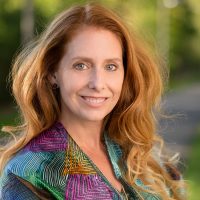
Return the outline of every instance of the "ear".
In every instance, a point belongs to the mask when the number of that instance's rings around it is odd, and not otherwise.
[[[56,84],[57,84],[56,74],[54,73],[52,73],[48,75],[48,79],[51,84],[51,85]]]

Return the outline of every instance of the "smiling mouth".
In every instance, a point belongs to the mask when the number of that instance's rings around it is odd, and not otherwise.
[[[105,97],[95,97],[81,96],[85,101],[91,104],[100,104],[107,100],[107,98]]]

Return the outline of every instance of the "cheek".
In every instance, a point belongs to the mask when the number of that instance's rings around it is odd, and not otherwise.
[[[111,88],[111,89],[113,93],[113,99],[114,101],[118,101],[118,100],[120,97],[122,89],[122,87],[121,83],[116,83],[112,85]]]
[[[120,75],[117,79],[113,79],[111,83],[112,85],[113,91],[114,91],[119,94],[121,93],[123,82],[123,77],[120,77]]]
[[[70,76],[63,77],[60,83],[60,87],[61,91],[65,96],[68,95],[72,95],[78,92],[84,87],[85,83],[86,82],[84,78],[79,76],[78,77],[73,75],[68,75]]]

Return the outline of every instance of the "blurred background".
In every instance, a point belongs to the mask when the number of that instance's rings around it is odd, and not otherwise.
[[[199,174],[200,164],[200,68],[200,4],[199,0],[153,0],[149,1],[145,0],[99,0],[98,2],[118,12],[132,29],[149,44],[153,53],[160,56],[170,71],[170,78],[163,101],[164,110],[171,115],[176,116],[169,120],[161,120],[160,125],[160,131],[171,151],[181,153],[181,159],[184,165],[184,176],[188,181],[190,189],[189,190],[191,200],[199,200],[200,172]],[[77,3],[90,2],[82,0],[0,0],[0,126],[17,123],[17,110],[15,106],[14,101],[10,93],[11,89],[8,83],[8,75],[11,68],[12,61],[17,52],[27,43],[40,34],[41,32],[57,13]]]

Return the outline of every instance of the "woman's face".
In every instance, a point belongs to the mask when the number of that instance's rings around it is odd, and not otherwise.
[[[102,29],[98,29],[94,27],[83,27],[85,28],[79,29],[77,33],[67,45],[65,53],[60,62],[58,69],[55,73],[57,83],[60,89],[61,99],[61,118],[70,118],[70,120],[86,121],[102,121],[106,115],[110,113],[118,101],[120,96],[124,77],[124,70],[122,56],[122,48],[119,40],[116,35],[109,31]]]

